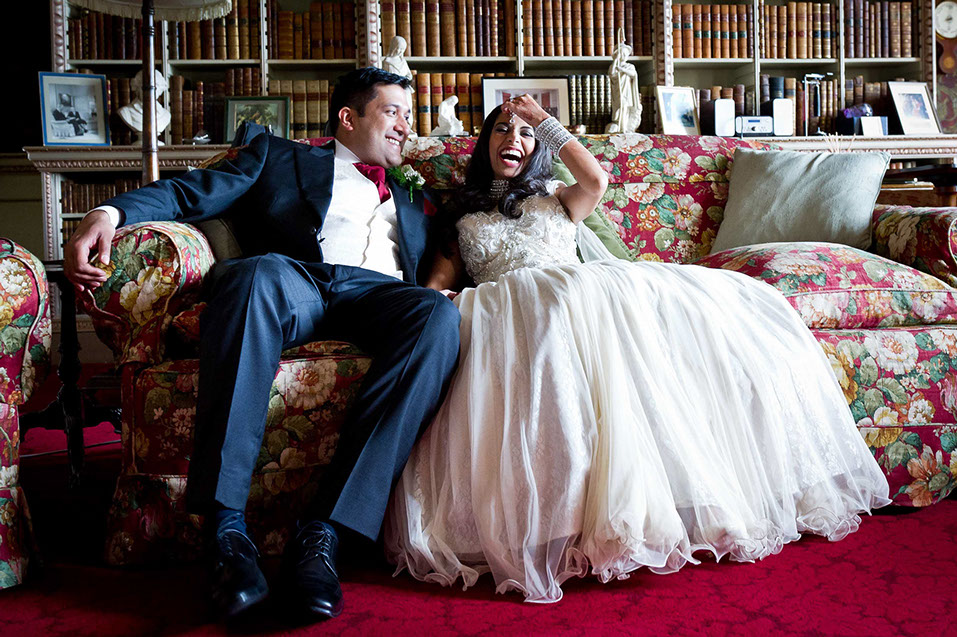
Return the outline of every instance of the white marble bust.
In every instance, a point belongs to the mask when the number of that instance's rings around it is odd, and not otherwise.
[[[137,134],[136,142],[139,144],[143,129],[143,106],[142,83],[142,70],[131,80],[131,89],[134,95],[134,100],[129,104],[120,108],[118,112],[119,118]],[[158,98],[167,90],[168,85],[162,73],[154,70],[155,95],[157,99],[155,106],[156,119],[155,124],[155,131],[158,136],[169,126],[171,119],[171,113],[159,103]],[[162,141],[157,143],[162,145]]]

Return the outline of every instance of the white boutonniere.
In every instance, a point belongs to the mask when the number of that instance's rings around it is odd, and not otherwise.
[[[387,174],[400,186],[408,190],[410,201],[412,203],[415,190],[421,190],[425,184],[425,180],[422,175],[409,165],[401,165],[403,166],[394,167],[387,169]]]

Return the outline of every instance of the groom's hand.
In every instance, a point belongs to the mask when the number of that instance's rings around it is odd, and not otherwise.
[[[80,292],[96,289],[108,279],[108,274],[102,269],[90,263],[91,255],[95,253],[102,265],[109,265],[112,240],[116,230],[106,211],[97,208],[85,216],[70,239],[64,251],[64,269],[68,278]]]

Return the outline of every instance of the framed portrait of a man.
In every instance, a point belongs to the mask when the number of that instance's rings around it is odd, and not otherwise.
[[[70,145],[105,146],[111,144],[106,114],[106,77],[102,75],[39,72],[39,80],[43,141],[44,145]]]

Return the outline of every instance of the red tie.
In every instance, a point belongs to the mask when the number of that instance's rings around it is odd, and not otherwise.
[[[380,203],[383,203],[391,197],[391,193],[386,183],[386,172],[384,167],[376,165],[370,165],[357,162],[354,165],[360,173],[374,183],[377,187],[380,198]]]

